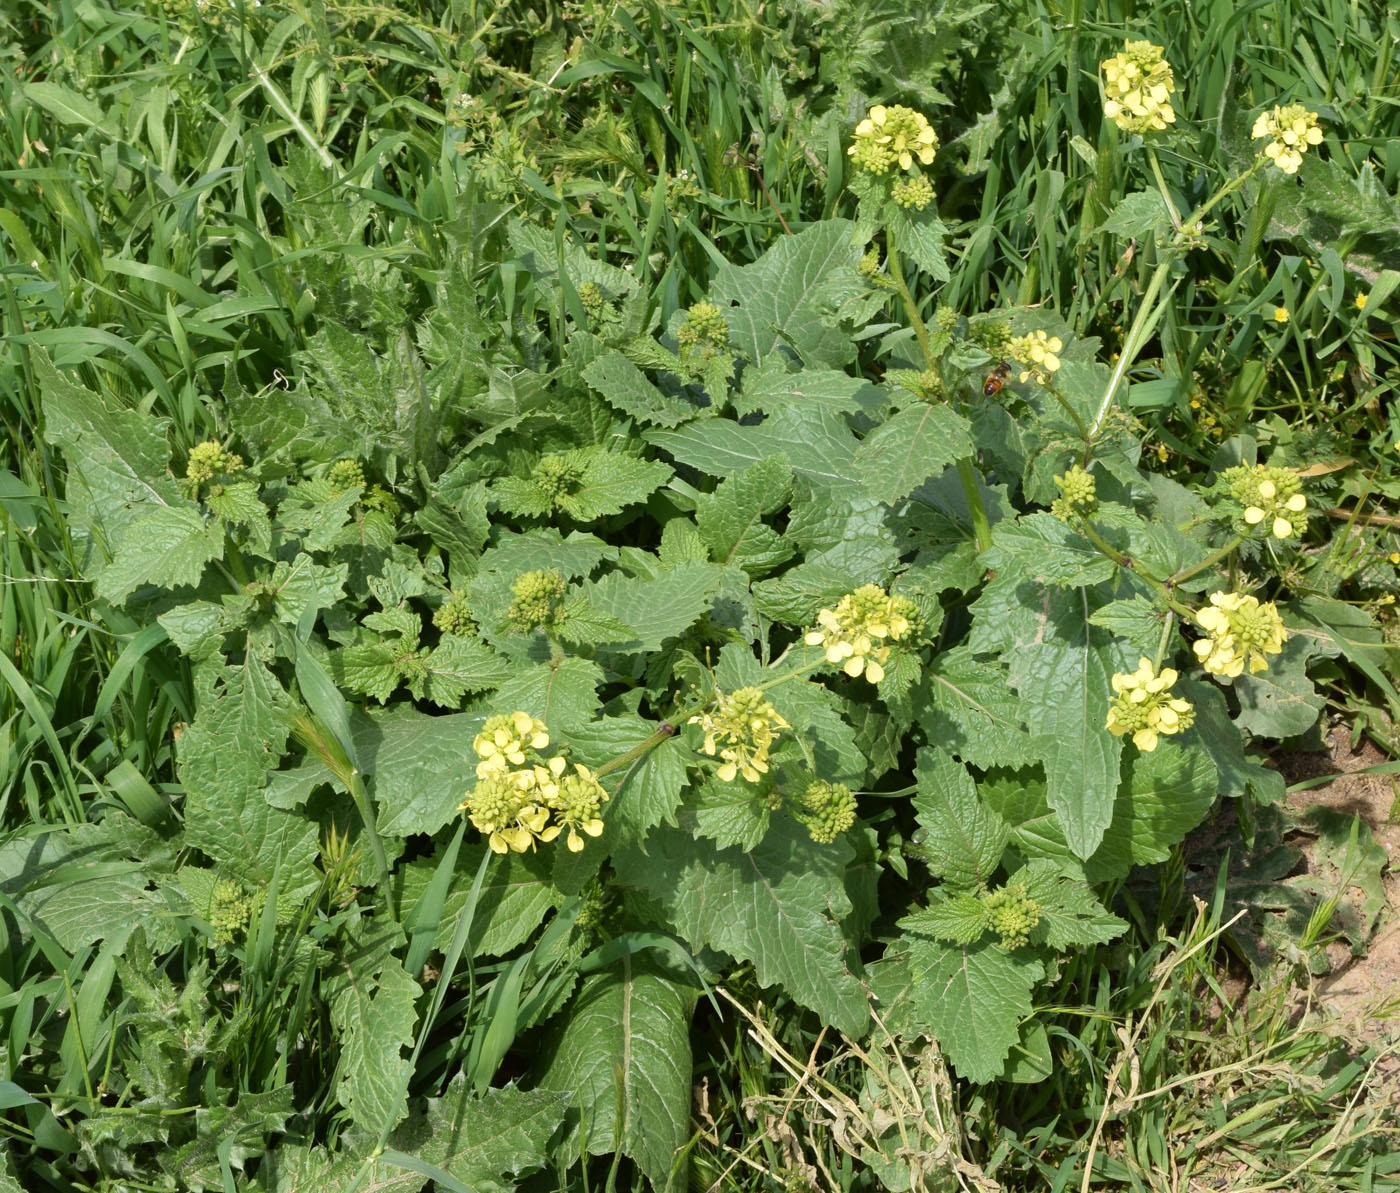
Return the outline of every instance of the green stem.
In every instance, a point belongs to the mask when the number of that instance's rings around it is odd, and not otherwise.
[[[1147,150],[1148,159],[1156,181],[1170,214],[1174,228],[1179,232],[1182,227],[1181,217],[1176,207],[1165,182],[1154,146],[1148,145]]]
[[[1237,535],[1231,542],[1210,555],[1205,559],[1189,568],[1173,574],[1167,582],[1174,586],[1178,585],[1200,572],[1209,568],[1238,548],[1244,540],[1244,536]]]
[[[1103,554],[1150,586],[1169,609],[1186,619],[1192,615],[1192,610],[1175,599],[1165,582],[1136,566],[1128,556],[1114,548],[1101,537],[1087,520],[1080,518],[1078,529]]]
[[[1163,659],[1166,653],[1166,649],[1175,623],[1175,613],[1169,610],[1163,629],[1154,661],[1154,673],[1160,673]]]
[[[929,334],[904,277],[898,251],[887,238],[887,266],[896,288],[900,294],[926,363],[926,367],[942,380],[939,363],[933,352]],[[972,457],[964,457],[957,462],[958,476],[970,513],[975,540],[979,552],[987,550],[991,545],[990,521],[978,487],[976,469]]]

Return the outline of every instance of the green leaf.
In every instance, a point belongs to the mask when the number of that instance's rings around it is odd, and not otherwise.
[[[1037,512],[997,523],[992,532],[993,546],[982,555],[985,565],[999,572],[1005,570],[1018,577],[1055,585],[1084,587],[1112,579],[1118,566],[1101,553],[1088,541],[1048,513]]]
[[[1130,598],[1113,601],[1096,610],[1088,619],[1091,624],[1102,627],[1129,644],[1133,650],[1149,657],[1154,656],[1161,639],[1166,613],[1141,594]]]
[[[518,1179],[546,1165],[551,1154],[549,1143],[570,1104],[569,1093],[538,1089],[524,1092],[513,1085],[473,1094],[460,1074],[448,1086],[444,1097],[427,1099],[426,1110],[401,1124],[389,1141],[394,1150],[430,1163],[479,1193],[512,1193],[521,1186]],[[398,1190],[397,1183],[385,1186],[372,1177],[366,1191]]]
[[[978,887],[986,885],[997,868],[1009,838],[1009,829],[1003,819],[979,800],[973,780],[964,767],[944,751],[926,748],[919,751],[916,772],[918,791],[913,801],[919,826],[915,839],[932,874],[958,887]]]
[[[1267,669],[1254,675],[1245,674],[1233,681],[1241,706],[1235,721],[1245,730],[1257,736],[1280,739],[1298,735],[1312,728],[1325,706],[1325,700],[1316,691],[1306,672],[1307,659],[1316,651],[1316,644],[1302,635],[1294,635],[1286,642],[1280,654],[1269,657]]]
[[[179,776],[185,788],[185,841],[225,866],[252,889],[266,889],[276,870],[284,897],[290,899],[317,887],[319,879],[311,865],[317,850],[317,827],[301,817],[270,807],[259,793],[268,771],[275,767],[285,747],[293,704],[274,676],[253,656],[241,666],[222,668],[208,698],[201,700],[196,718],[179,739]]]
[[[1100,847],[1086,864],[1086,877],[1095,884],[1125,876],[1134,865],[1146,865],[1166,860],[1171,848],[1200,823],[1217,797],[1218,783],[1215,767],[1203,749],[1163,740],[1152,753],[1137,753],[1128,759],[1123,787],[1114,805],[1113,818]]]
[[[387,702],[405,676],[399,659],[404,652],[402,646],[381,641],[349,646],[333,652],[327,658],[328,669],[338,684],[356,693],[374,698],[382,704]]]
[[[1192,704],[1196,714],[1190,736],[1206,749],[1218,772],[1221,795],[1234,798],[1250,791],[1261,803],[1270,804],[1281,800],[1285,793],[1285,781],[1281,773],[1263,765],[1261,758],[1245,753],[1245,739],[1239,727],[1231,718],[1226,698],[1219,685],[1209,681],[1182,679],[1176,688],[1180,696]]]
[[[41,386],[45,441],[61,448],[69,466],[65,490],[71,528],[85,536],[100,528],[109,544],[117,544],[125,527],[145,513],[149,507],[180,503],[179,488],[168,470],[170,450],[165,437],[168,422],[122,406],[70,380],[69,375],[56,369],[41,346],[30,349],[34,372]]]
[[[496,698],[500,708],[510,710],[520,709],[544,721],[552,733],[563,734],[593,719],[600,705],[596,690],[603,677],[602,669],[592,661],[569,656],[556,664],[548,663],[520,670],[499,688]]]
[[[466,692],[476,692],[496,687],[511,676],[511,667],[507,662],[478,639],[449,634],[423,660],[424,673],[413,677],[410,688],[415,698],[428,700],[444,708],[457,708]]]
[[[627,643],[635,639],[637,633],[634,628],[595,608],[585,598],[577,598],[568,604],[553,628],[555,637],[564,642],[575,645],[602,645]]]
[[[1097,230],[1101,232],[1114,234],[1122,238],[1135,240],[1142,244],[1152,244],[1170,228],[1170,215],[1161,194],[1155,191],[1143,191],[1129,194],[1123,197]]]
[[[370,789],[378,809],[378,829],[381,835],[402,837],[435,833],[457,814],[457,807],[475,781],[476,756],[471,745],[485,718],[480,715],[429,716],[402,702],[385,709],[353,713],[351,721],[359,762],[370,777]]]
[[[614,788],[610,802],[602,809],[605,831],[598,844],[598,853],[610,853],[617,841],[639,846],[652,828],[663,823],[674,825],[686,782],[686,767],[691,755],[679,739],[673,738],[663,741],[604,783]],[[638,717],[609,717],[572,729],[566,736],[574,758],[595,770],[656,735],[661,724]]]
[[[224,531],[218,524],[206,524],[197,509],[190,505],[156,507],[127,527],[114,558],[96,577],[96,590],[99,597],[119,606],[139,586],[152,582],[167,588],[198,584],[206,563],[222,554]]]
[[[574,995],[565,1021],[546,1046],[548,1059],[537,1087],[542,1091],[558,1091],[581,1110],[582,1147],[590,1154],[604,1155],[617,1151],[632,1158],[657,1190],[686,1185],[685,1175],[673,1183],[672,1170],[685,1167],[681,1152],[690,1136],[691,1060],[689,1029],[695,994],[693,988],[672,980],[639,955],[626,954],[612,968],[590,975]],[[564,1154],[578,1154],[578,1143],[565,1143]]]
[[[755,848],[766,832],[770,821],[770,810],[754,787],[741,779],[728,783],[712,776],[698,788],[693,807],[687,807],[681,822],[690,830],[713,841],[721,848],[732,846],[745,851]]]
[[[725,309],[732,349],[757,364],[771,353],[795,351],[806,365],[823,364],[837,369],[855,357],[855,348],[847,338],[824,324],[820,300],[822,283],[836,270],[855,269],[863,250],[852,241],[852,224],[834,219],[818,223],[794,235],[780,238],[754,263],[740,268],[730,264],[721,267],[709,298],[722,307],[737,303],[737,309]]]
[[[170,908],[154,891],[148,890],[148,879],[144,874],[130,873],[83,877],[79,866],[78,873],[63,883],[30,887],[19,896],[18,904],[30,918],[71,953],[105,939],[113,950],[120,951],[135,929],[141,927],[156,931],[162,939],[168,934],[162,930]]]
[[[991,924],[980,900],[972,894],[961,893],[932,903],[924,910],[905,917],[900,922],[900,926],[940,941],[961,945],[969,944],[979,939]]]
[[[1024,771],[987,779],[978,785],[979,796],[1011,827],[1011,846],[1027,859],[1050,858],[1062,869],[1074,873],[1082,871],[1082,863],[1071,851],[1065,839],[1064,827],[1047,802],[1045,780]]]
[[[680,565],[651,579],[632,578],[618,572],[611,573],[599,581],[584,584],[583,592],[590,605],[606,615],[634,628],[636,636],[619,647],[631,652],[658,650],[666,639],[683,633],[709,608],[713,596],[723,581],[723,570],[711,564],[692,563]]]
[[[796,1001],[816,1011],[828,1023],[854,1037],[864,1032],[869,1017],[864,989],[847,966],[848,947],[840,922],[852,910],[844,885],[844,874],[853,852],[844,840],[825,846],[815,845],[797,823],[786,817],[775,820],[763,840],[748,854],[735,849],[719,850],[672,828],[654,831],[642,849],[626,848],[617,859],[616,868],[647,891],[693,948],[709,946],[754,963],[760,985],[779,985]]]
[[[735,410],[740,416],[758,411],[773,413],[792,405],[825,408],[845,415],[862,411],[873,412],[885,403],[887,397],[880,389],[864,379],[833,369],[807,369],[791,372],[781,358],[771,354],[760,367],[746,369],[743,374],[741,395],[735,401]]]
[[[509,953],[537,932],[552,911],[566,898],[551,881],[552,860],[545,851],[510,854],[492,858],[475,905],[468,945],[470,957],[501,956]],[[444,953],[450,945],[473,884],[486,844],[464,845],[434,938],[434,948]],[[395,877],[403,883],[397,899],[401,907],[412,907],[430,882],[437,864],[437,857],[418,860],[399,867]]]
[[[841,416],[829,410],[783,407],[756,425],[742,425],[728,419],[710,419],[673,430],[646,431],[642,437],[679,461],[708,475],[725,477],[776,455],[785,455],[794,473],[827,488],[853,488],[858,482],[854,460],[858,442]]]
[[[340,961],[339,988],[329,1007],[340,1039],[337,1096],[358,1127],[373,1135],[393,1126],[407,1113],[406,1096],[411,1064],[401,1051],[412,1046],[416,1021],[415,1000],[420,992],[418,984],[404,972],[401,964],[391,955],[376,973],[372,967],[356,970],[350,961]]]
[[[642,422],[667,427],[676,426],[702,413],[702,409],[684,398],[666,394],[651,383],[642,371],[619,351],[609,350],[589,363],[582,371],[583,379],[616,408]]]
[[[890,236],[907,258],[937,281],[947,281],[951,276],[947,262],[944,241],[947,229],[938,219],[932,207],[922,212],[915,212],[891,203],[885,205],[884,210]]]
[[[787,570],[780,576],[765,580],[752,586],[757,609],[766,617],[795,626],[813,625],[817,614],[822,607],[834,607],[843,595],[851,592],[863,582],[861,577],[844,568],[830,564],[802,562]]]
[[[938,655],[927,670],[919,691],[924,698],[916,700],[917,714],[930,745],[943,748],[971,765],[982,767],[1022,765],[1034,759],[1030,738],[1021,722],[1021,702],[1012,694],[1006,672],[995,662],[978,660],[967,648],[959,646]]]
[[[780,565],[794,554],[796,546],[762,521],[763,517],[785,507],[790,496],[792,473],[785,457],[775,455],[723,480],[713,493],[701,495],[697,502],[696,521],[700,536],[716,563],[741,567],[752,575],[761,575]]]
[[[662,462],[640,458],[600,448],[588,448],[569,455],[583,455],[585,459],[580,479],[572,490],[555,498],[556,507],[576,520],[585,522],[619,513],[628,506],[645,501],[650,494],[670,479],[673,471]]]
[[[481,558],[481,568],[496,571],[512,579],[526,572],[536,570],[551,570],[560,572],[568,579],[588,575],[602,563],[617,560],[618,548],[607,544],[593,534],[575,530],[565,537],[552,526],[517,534],[509,531],[501,532],[497,541]]]
[[[1012,682],[1021,696],[1022,711],[1032,731],[1047,777],[1049,802],[1060,817],[1068,844],[1078,857],[1089,858],[1097,849],[1110,822],[1119,781],[1122,740],[1105,729],[1106,712],[1112,696],[1110,681],[1117,660],[1110,659],[1104,650],[1089,644],[1087,627],[1081,644],[1058,641],[1031,644],[1016,653],[1012,660]]]
[[[65,125],[82,125],[90,127],[101,124],[103,116],[102,109],[94,102],[75,90],[54,82],[41,81],[22,84],[20,90],[25,98],[43,108]]]
[[[1032,1013],[1031,991],[1042,975],[1041,965],[1031,958],[1005,952],[990,940],[962,946],[921,938],[914,929],[905,939],[910,982],[900,1001],[897,1021],[935,1037],[959,1075],[972,1082],[992,1082],[1001,1072],[1009,1052],[1019,1038],[1021,1021]]]
[[[915,403],[895,414],[866,437],[855,455],[854,466],[870,494],[891,506],[910,494],[929,477],[940,474],[956,460],[971,455],[973,450],[970,424],[947,405]]]

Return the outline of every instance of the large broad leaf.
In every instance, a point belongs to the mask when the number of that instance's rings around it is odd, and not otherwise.
[[[618,648],[629,651],[649,651],[658,649],[666,639],[681,634],[707,610],[724,577],[721,568],[705,563],[686,563],[662,573],[653,579],[630,577],[620,572],[611,573],[598,582],[584,585],[584,594],[593,608],[633,628],[637,635],[632,641],[620,644]]]
[[[468,948],[471,956],[502,956],[532,936],[566,896],[551,882],[552,858],[543,850],[521,854],[511,853],[492,860],[474,906]],[[464,846],[434,934],[434,947],[443,953],[448,949],[470,894],[486,844]],[[394,876],[401,885],[397,900],[402,908],[412,908],[423,894],[435,873],[438,860],[435,856],[399,866]]]
[[[1240,711],[1236,719],[1240,726],[1256,736],[1284,738],[1304,733],[1313,726],[1325,706],[1325,699],[1318,694],[1306,673],[1307,659],[1318,650],[1314,641],[1301,635],[1294,635],[1285,644],[1281,654],[1269,657],[1267,669],[1256,674],[1246,674],[1235,680],[1234,686],[1239,695]]]
[[[685,422],[700,413],[700,408],[683,398],[666,394],[650,382],[642,371],[619,351],[609,350],[590,362],[582,371],[582,377],[612,405],[642,422],[670,427]]]
[[[772,352],[795,351],[806,365],[822,364],[838,368],[854,357],[855,349],[848,337],[823,324],[819,302],[821,285],[834,270],[855,270],[863,251],[852,239],[852,224],[843,220],[825,220],[793,236],[780,238],[759,260],[745,267],[722,266],[709,297],[723,307],[736,303],[738,308],[725,310],[732,348],[757,364]]]
[[[992,546],[982,557],[988,567],[999,572],[1005,570],[1017,576],[1032,579],[1044,584],[1071,586],[1092,585],[1113,577],[1118,566],[1058,519],[1047,513],[1037,512],[997,523],[992,532]]]
[[[743,425],[728,419],[710,419],[673,430],[652,430],[642,437],[683,463],[708,475],[725,477],[776,455],[785,455],[794,473],[826,489],[853,488],[859,484],[855,456],[859,443],[840,414],[821,408],[783,407],[760,423]]]
[[[691,1054],[688,1029],[696,995],[693,988],[671,979],[639,956],[625,954],[613,968],[591,975],[573,996],[566,1020],[546,1047],[547,1062],[539,1082],[540,1091],[560,1091],[581,1113],[582,1146],[592,1155],[620,1152],[633,1158],[657,1190],[687,1187],[684,1175],[672,1182],[672,1171],[684,1166],[682,1151],[690,1133]],[[564,1147],[578,1155],[576,1143]]]
[[[890,1014],[900,1033],[933,1035],[961,1077],[974,1082],[988,1082],[999,1076],[1010,1050],[1019,1038],[1021,1021],[1032,1013],[1031,991],[1043,974],[1042,966],[1026,951],[1010,954],[988,939],[962,946],[920,936],[915,919],[895,951],[895,966],[885,971],[875,985],[882,996],[895,1002]]]
[[[1047,777],[1049,802],[1061,819],[1068,844],[1078,857],[1087,858],[1096,850],[1112,817],[1114,799],[1118,788],[1122,740],[1105,729],[1106,712],[1112,695],[1110,678],[1116,669],[1117,655],[1091,644],[1087,630],[1078,644],[1057,641],[1032,644],[1017,652],[1012,661],[1012,681],[1020,694],[1023,714],[1031,729]]]
[[[698,500],[696,518],[699,534],[715,563],[741,567],[752,575],[762,575],[789,559],[796,550],[795,546],[762,521],[763,516],[784,507],[790,493],[792,473],[784,457],[771,457],[721,482],[714,493],[701,496]]]
[[[372,968],[354,969],[352,961],[341,962],[346,966],[330,1008],[340,1039],[340,1053],[338,1097],[358,1126],[374,1135],[395,1125],[407,1111],[406,1096],[411,1063],[403,1052],[412,1045],[417,1016],[414,1003],[421,989],[405,972],[397,958],[389,957],[375,975]]]
[[[126,409],[80,385],[55,368],[42,348],[31,348],[33,367],[41,388],[46,442],[60,446],[69,464],[65,490],[71,526],[85,536],[99,527],[110,547],[116,545],[127,525],[151,508],[180,502],[178,485],[168,471],[170,451],[165,435],[167,423],[140,411]]]
[[[1102,844],[1086,865],[1086,877],[1095,884],[1125,876],[1133,866],[1164,861],[1172,848],[1202,821],[1218,794],[1217,772],[1207,753],[1198,746],[1182,746],[1170,741],[1161,741],[1155,751],[1130,758],[1123,787],[1115,803],[1112,821],[1103,838]]]
[[[602,669],[592,661],[575,657],[567,657],[556,663],[545,663],[519,670],[500,687],[493,702],[502,709],[524,711],[544,721],[552,733],[564,733],[593,719],[600,704],[596,690],[603,677]]]
[[[918,789],[914,802],[919,828],[916,838],[922,857],[934,875],[960,887],[986,886],[998,865],[1009,838],[1009,828],[1000,816],[980,801],[972,778],[962,765],[942,750],[920,749],[916,774]]]
[[[730,849],[716,851],[712,844],[671,829],[656,830],[646,841],[645,851],[629,847],[616,858],[617,871],[645,889],[694,948],[709,946],[753,962],[761,985],[779,985],[795,1000],[815,1010],[828,1023],[852,1036],[862,1034],[868,1021],[867,995],[846,964],[849,947],[840,923],[852,908],[844,887],[845,870],[852,856],[851,847],[843,841],[824,846],[813,843],[803,828],[789,817],[780,817],[751,853]]]
[[[282,893],[290,898],[315,888],[319,880],[311,865],[316,853],[317,830],[314,824],[269,805],[260,794],[268,771],[275,766],[285,748],[292,702],[273,675],[252,655],[243,666],[221,669],[217,682],[179,742],[179,776],[186,790],[185,817],[187,843],[224,865],[252,888],[266,888],[277,872]]]
[[[897,413],[873,431],[862,443],[855,459],[856,468],[871,495],[888,504],[893,504],[906,497],[928,478],[942,473],[947,466],[973,453],[969,422],[946,405],[916,403]]]
[[[918,717],[930,745],[939,746],[976,767],[1019,766],[1034,759],[1030,737],[1021,720],[1022,704],[1011,691],[1006,673],[998,662],[980,660],[964,647],[956,647],[939,655],[929,667],[919,691],[923,699],[917,699]]]
[[[96,592],[103,599],[119,605],[139,586],[151,583],[170,588],[198,584],[206,563],[222,554],[224,534],[221,525],[206,523],[196,508],[188,505],[173,505],[154,508],[126,528],[114,558],[96,577]]]

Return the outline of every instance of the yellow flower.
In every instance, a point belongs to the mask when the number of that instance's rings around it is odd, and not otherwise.
[[[805,632],[804,641],[808,646],[823,646],[827,662],[839,665],[848,676],[859,677],[863,674],[869,682],[878,684],[885,676],[884,665],[891,651],[885,640],[898,641],[911,632],[918,611],[907,598],[889,595],[877,585],[869,584],[842,598],[834,609],[823,609],[818,613],[817,626]]]
[[[1273,316],[1274,321],[1281,324],[1287,323],[1290,318],[1290,313],[1287,307],[1279,306],[1274,309]]]
[[[1365,293],[1362,293],[1357,295],[1354,301],[1355,305],[1358,310],[1364,310],[1369,299],[1369,295]]]
[[[550,743],[547,728],[543,722],[522,711],[517,711],[509,715],[489,717],[473,741],[474,750],[481,760],[476,769],[478,778],[505,773],[512,766],[520,767],[526,763],[526,748],[543,749]]]
[[[549,825],[549,809],[536,802],[529,788],[514,780],[514,776],[492,774],[481,779],[459,807],[467,811],[474,827],[488,836],[488,845],[494,853],[522,852],[533,848],[536,840],[551,841],[558,835],[559,827]]]
[[[564,778],[557,786],[553,802],[559,824],[552,829],[556,835],[561,827],[569,829],[566,844],[570,852],[580,852],[586,843],[577,830],[594,839],[602,834],[605,825],[600,815],[601,803],[608,801],[609,795],[588,767],[575,763],[575,773]]]
[[[1247,665],[1251,674],[1267,669],[1266,655],[1279,653],[1288,636],[1273,602],[1262,604],[1253,595],[1217,592],[1210,595],[1211,605],[1196,614],[1196,622],[1209,636],[1194,643],[1194,650],[1202,666],[1208,673],[1231,678],[1240,676]]]
[[[1263,149],[1264,155],[1285,174],[1292,174],[1297,171],[1309,146],[1321,144],[1323,137],[1316,112],[1308,112],[1300,103],[1286,106],[1279,105],[1258,117],[1252,129],[1252,139],[1271,138]]]
[[[1061,368],[1060,354],[1063,350],[1063,341],[1057,336],[1050,336],[1042,329],[1026,335],[1012,338],[1009,342],[1007,350],[1010,357],[1029,367],[1020,373],[1019,379],[1023,384],[1033,378],[1040,384],[1046,384],[1050,375]]]
[[[1160,735],[1176,734],[1191,726],[1195,711],[1189,702],[1171,695],[1170,690],[1178,678],[1178,671],[1165,667],[1159,674],[1155,672],[1150,661],[1143,656],[1136,672],[1115,674],[1111,681],[1115,697],[1108,711],[1106,728],[1117,736],[1132,732],[1134,745],[1146,753],[1156,749]]]
[[[714,707],[691,718],[689,724],[700,724],[705,735],[701,751],[713,757],[717,754],[723,761],[716,772],[723,781],[732,782],[740,774],[747,782],[756,783],[768,772],[770,751],[778,732],[791,727],[765,697],[762,688],[750,685],[728,694],[718,693]]]
[[[1163,47],[1144,41],[1126,41],[1122,52],[1100,63],[1104,76],[1104,115],[1125,131],[1138,134],[1163,130],[1176,120],[1170,100],[1171,95],[1176,89],[1172,69],[1163,56]]]
[[[928,121],[921,113],[900,105],[875,105],[856,127],[853,142],[848,151],[857,167],[873,174],[883,174],[896,164],[903,170],[915,172],[915,160],[926,166],[933,163],[938,146],[938,137]]]

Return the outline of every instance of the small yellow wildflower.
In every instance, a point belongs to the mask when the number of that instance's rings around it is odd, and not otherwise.
[[[1369,299],[1369,294],[1365,293],[1359,293],[1354,300],[1357,310],[1364,310]]]
[[[564,778],[557,785],[552,803],[559,823],[553,828],[556,835],[563,827],[568,829],[566,844],[570,852],[580,852],[586,843],[577,830],[595,839],[604,831],[604,823],[600,816],[601,803],[608,801],[609,795],[590,770],[582,764],[575,764],[575,773]]]
[[[1057,336],[1050,336],[1042,329],[1026,335],[1012,338],[1008,345],[1008,354],[1027,368],[1019,374],[1019,381],[1025,383],[1033,378],[1040,384],[1048,383],[1049,376],[1061,367],[1060,354],[1063,350],[1063,341]]]
[[[488,719],[474,739],[473,749],[481,760],[476,769],[478,778],[504,773],[512,766],[523,766],[526,761],[526,748],[543,749],[550,743],[547,728],[543,722],[522,711],[517,711],[511,714],[494,716]]]
[[[1189,702],[1171,695],[1170,690],[1178,678],[1178,671],[1165,667],[1158,675],[1148,658],[1142,657],[1136,672],[1115,674],[1111,681],[1115,697],[1108,710],[1106,728],[1116,735],[1131,733],[1134,744],[1145,753],[1156,749],[1160,735],[1176,734],[1191,726],[1195,711]]]
[[[842,598],[835,609],[823,609],[818,613],[817,626],[803,634],[806,645],[823,647],[828,662],[841,665],[844,672],[853,677],[864,675],[869,682],[878,684],[884,677],[884,665],[891,651],[885,640],[898,641],[911,632],[918,611],[907,598],[889,595],[877,585],[868,584]]]
[[[870,108],[867,117],[857,125],[852,145],[847,150],[857,167],[873,174],[885,174],[896,164],[904,170],[913,172],[915,160],[926,166],[933,163],[938,146],[938,137],[928,121],[921,113],[900,105],[875,105]]]
[[[536,801],[530,788],[524,787],[511,776],[502,774],[491,774],[481,779],[462,804],[474,827],[487,836],[490,849],[495,853],[522,852],[533,848],[536,840],[550,841],[559,834],[558,826],[549,825],[549,809]]]
[[[1285,174],[1296,173],[1309,146],[1321,144],[1323,137],[1316,112],[1309,112],[1300,104],[1273,107],[1271,112],[1260,114],[1252,129],[1252,139],[1271,138],[1263,149],[1264,155]]]
[[[1290,319],[1290,313],[1287,307],[1282,306],[1278,306],[1274,308],[1273,317],[1274,321],[1280,324],[1286,324]]]
[[[1211,674],[1233,678],[1241,676],[1247,664],[1251,674],[1267,669],[1266,655],[1279,653],[1288,636],[1273,602],[1261,604],[1254,596],[1235,593],[1217,592],[1210,595],[1211,605],[1196,614],[1196,623],[1210,635],[1194,643],[1194,650],[1204,669]]]
[[[705,735],[702,751],[711,756],[719,755],[723,761],[717,772],[722,781],[731,782],[740,774],[747,782],[756,783],[769,769],[769,754],[778,732],[791,727],[765,697],[762,688],[751,686],[738,689],[729,694],[718,693],[714,708],[691,717],[689,724],[700,724]]]
[[[1387,557],[1389,562],[1393,565],[1400,564],[1400,552],[1391,552]]]
[[[1143,41],[1126,41],[1122,52],[1099,63],[1104,73],[1104,114],[1124,131],[1140,134],[1163,130],[1176,120],[1170,100],[1171,95],[1176,89],[1172,69],[1163,56],[1163,47]]]

